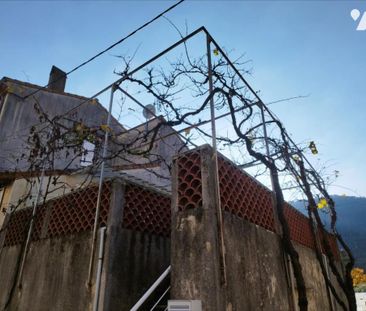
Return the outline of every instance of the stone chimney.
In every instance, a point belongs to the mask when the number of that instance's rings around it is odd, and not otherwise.
[[[66,81],[66,73],[60,69],[55,66],[52,66],[52,68],[50,72],[48,86],[49,89],[59,92],[64,92]]]

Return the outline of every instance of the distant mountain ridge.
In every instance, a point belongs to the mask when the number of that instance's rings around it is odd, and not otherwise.
[[[337,217],[337,229],[341,234],[351,249],[356,259],[356,266],[366,269],[366,198],[364,197],[343,196],[333,195],[332,197],[336,205]],[[306,215],[307,215],[306,207],[306,202],[302,201],[292,201],[291,204],[300,211]],[[328,215],[322,211],[321,215],[324,223],[329,227],[330,220]]]

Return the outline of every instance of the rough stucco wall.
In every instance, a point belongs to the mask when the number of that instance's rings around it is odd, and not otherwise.
[[[224,235],[226,254],[227,284],[226,290],[221,287],[219,295],[225,296],[226,304],[226,310],[248,311],[257,310],[290,310],[289,303],[290,299],[283,260],[280,248],[280,238],[273,233],[230,214],[224,212]],[[219,269],[217,252],[209,252],[205,246],[206,237],[203,233],[206,229],[202,224],[202,215],[198,208],[180,213],[176,224],[177,233],[172,235],[172,263],[174,264],[172,274],[172,291],[174,299],[202,299],[204,310],[222,310],[218,308],[207,307],[208,300],[216,293],[211,279],[214,274],[218,272],[209,268]],[[331,310],[322,273],[314,252],[310,249],[296,243],[296,248],[299,253],[306,284],[309,303],[308,311]],[[296,310],[298,310],[296,293],[295,289],[295,296]],[[335,310],[341,310],[339,305],[335,304]]]
[[[227,274],[227,305],[230,305],[232,310],[244,311],[261,310],[280,310],[282,311],[289,310],[288,289],[282,254],[280,250],[280,242],[278,236],[271,232],[224,212],[224,221]]]
[[[294,295],[291,284],[286,272],[280,238],[274,233],[227,212],[223,212],[223,225],[225,252],[227,285],[223,286],[220,282],[221,270],[218,239],[219,235],[218,224],[218,219],[215,196],[213,160],[209,152],[201,149],[202,206],[191,204],[193,208],[182,210],[177,192],[179,178],[178,163],[174,161],[172,185],[173,192],[172,203],[172,214],[171,255],[172,269],[171,278],[173,299],[201,299],[203,310],[216,311],[224,310],[228,311],[277,310],[291,310],[293,301],[297,307],[297,299]],[[331,310],[323,277],[313,249],[294,243],[298,250],[308,291],[309,311],[324,311]]]
[[[110,264],[110,273],[108,281],[109,288],[105,298],[104,310],[113,311],[129,310],[155,281],[166,269],[170,263],[170,241],[166,238],[130,230],[124,229],[115,242],[119,247],[114,248],[114,259]]]
[[[18,255],[20,250],[20,246],[11,246],[13,247],[4,248],[1,253],[0,258],[0,309],[2,310],[8,295],[10,288],[9,288],[12,283]]]
[[[306,286],[309,304],[308,308],[309,311],[323,310],[330,310],[329,300],[328,299],[324,279],[321,270],[316,258],[314,251],[308,248],[301,246],[297,244],[296,249],[299,254],[301,264]],[[297,294],[296,297],[297,300]]]
[[[16,162],[24,152],[27,154],[26,146],[25,142],[29,136],[30,126],[40,123],[38,116],[34,109],[34,105],[37,100],[42,108],[51,118],[57,115],[63,115],[73,108],[85,102],[85,98],[71,96],[45,91],[40,91],[23,101],[22,97],[35,91],[35,88],[27,87],[8,81],[7,84],[11,87],[13,94],[9,93],[4,104],[0,112],[0,137],[3,141],[0,150],[0,171],[11,171],[16,168],[19,170],[27,169],[29,165],[25,159]],[[101,105],[95,102],[88,102],[75,109],[67,116],[71,119],[81,121],[88,126],[98,126],[106,123],[107,115],[107,110]],[[60,158],[55,162],[55,169],[63,169],[65,166],[64,154],[60,154]],[[112,119],[112,129],[117,133],[123,132],[123,128],[116,120]]]
[[[217,194],[215,190],[212,157],[208,152],[201,151],[202,206],[195,202],[195,208],[183,210],[180,210],[178,195],[178,164],[176,161],[173,166],[172,189],[172,221],[171,244],[171,262],[172,266],[171,277],[171,293],[172,299],[198,299],[202,300],[202,306],[203,310],[217,311],[225,310],[225,303],[224,290],[222,286],[222,275],[220,269],[220,251],[218,241],[218,236],[217,215],[215,205]]]
[[[302,246],[296,243],[296,249],[299,254],[305,280],[307,291],[309,303],[309,311],[326,310],[330,310],[330,303],[328,298],[324,279],[314,251],[308,248]],[[334,286],[337,291],[339,296],[346,302],[346,298],[340,288],[333,273],[331,271],[330,266],[329,269],[330,278]],[[333,297],[333,303],[335,311],[339,311],[343,310]],[[341,267],[339,262],[338,266],[338,270],[341,271]]]
[[[60,311],[91,310],[92,291],[88,289],[86,285],[88,270],[88,260],[90,253],[90,245],[91,233],[87,232],[81,234],[65,236],[59,238],[42,240],[31,243],[24,270],[22,285],[21,290],[17,290],[14,295],[10,306],[10,310],[45,311],[51,310]],[[1,282],[0,303],[2,309],[11,286],[15,269],[15,265],[20,249],[20,245],[11,247],[7,247],[3,249],[0,259],[0,276]]]
[[[100,310],[112,311],[129,310],[164,271],[166,270],[170,263],[170,239],[154,234],[140,232],[123,228],[122,220],[126,203],[125,184],[122,180],[114,180],[112,187],[112,191],[109,215],[108,218],[107,239],[105,247],[105,257],[103,263],[102,284]]]
[[[8,207],[11,198],[12,190],[12,184],[14,183],[11,183],[11,184],[5,187],[3,191],[3,195],[0,207],[0,228],[1,228],[6,216],[6,212],[2,209]]]
[[[224,307],[227,311],[278,310],[289,310],[287,286],[285,272],[280,250],[278,237],[274,234],[227,213],[224,213],[224,236],[226,255],[227,288],[220,286],[220,270],[217,246],[217,242],[212,234],[207,234],[208,226],[214,228],[212,218],[207,217],[202,209],[198,208],[182,212],[177,216],[175,228],[177,232],[172,234],[172,298],[177,299],[202,299],[203,310],[213,310],[222,311]],[[223,308],[220,300],[225,300]]]
[[[172,234],[172,242],[171,260],[172,264],[171,279],[171,293],[172,299],[201,299],[203,310],[223,310],[223,293],[220,281],[220,271],[217,242],[215,231],[215,227],[212,222],[212,218],[200,208],[180,212],[176,217],[174,223],[174,228]]]
[[[93,289],[86,286],[92,235],[91,231],[86,231],[54,238],[42,239],[31,243],[26,262],[21,289],[15,291],[10,310],[31,310],[38,311],[49,310],[82,311],[91,309],[94,296]],[[125,201],[125,180],[114,180],[112,184],[107,230],[104,248],[104,255],[102,279],[100,295],[101,301],[100,310],[126,310],[133,306],[140,297],[170,264],[170,242],[168,238],[148,233],[124,229],[122,220]],[[0,310],[4,305],[13,282],[16,263],[19,257],[20,245],[3,248],[0,258]],[[95,278],[100,241],[99,243],[99,233],[95,252],[93,278]],[[50,222],[49,218],[45,217],[45,223]],[[103,275],[108,277],[103,279]]]
[[[94,297],[93,286],[91,290],[86,286],[90,251],[91,232],[86,232],[75,235],[64,236],[60,238],[40,240],[31,244],[24,271],[21,291],[16,291],[10,309],[16,311],[84,311],[91,310]],[[109,306],[103,310],[129,310],[169,265],[170,244],[168,239],[125,229],[119,237],[120,247],[115,250],[116,254],[115,260],[111,266],[113,278],[113,287],[110,292]],[[1,282],[0,299],[0,309],[2,310],[12,283],[16,262],[19,253],[20,245],[4,248],[0,258],[0,278]],[[97,243],[97,252],[100,247]],[[94,268],[93,279],[96,272]]]

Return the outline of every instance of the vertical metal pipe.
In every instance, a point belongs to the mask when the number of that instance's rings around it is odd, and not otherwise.
[[[224,242],[223,219],[221,207],[220,191],[217,153],[216,134],[215,109],[214,105],[213,90],[212,68],[211,51],[211,37],[206,33],[207,57],[208,75],[209,93],[211,97],[210,102],[211,125],[212,135],[213,159],[215,170],[214,175],[215,173],[216,195],[217,201],[216,203],[218,219],[219,242],[219,246],[220,254],[222,282],[225,286],[227,282],[226,271],[225,246]]]
[[[107,155],[108,140],[109,136],[109,131],[111,120],[111,115],[113,103],[113,98],[115,90],[115,85],[112,85],[109,106],[106,128],[105,133],[103,149],[102,156],[102,161],[99,180],[98,193],[96,207],[95,217],[94,221],[93,234],[92,238],[91,251],[89,263],[88,278],[87,283],[89,286],[91,285],[92,273],[94,261],[94,256],[95,248],[97,237],[97,233],[99,222],[100,209],[102,194],[103,183],[104,179],[105,163],[105,159]]]
[[[209,36],[207,34],[206,38],[207,48],[207,52],[208,72],[208,76],[209,92],[210,96],[212,96],[213,86],[212,73],[212,69],[211,50],[210,45],[211,41]],[[216,135],[215,113],[214,101],[213,97],[211,97],[210,102],[211,123],[212,137],[212,143],[213,149],[215,154],[217,154]]]
[[[99,252],[98,257],[98,265],[96,277],[96,287],[95,291],[93,307],[93,311],[98,311],[99,307],[100,286],[101,280],[101,276],[102,268],[104,253],[104,247],[105,235],[106,227],[102,227],[100,230]]]
[[[21,282],[22,276],[27,255],[28,251],[29,245],[33,231],[34,226],[34,222],[37,211],[38,202],[41,195],[43,183],[45,172],[45,164],[43,164],[43,166],[39,184],[38,187],[36,198],[33,206],[32,215],[27,235],[26,243],[24,249],[18,277],[18,284],[22,283]]]
[[[284,252],[283,260],[285,268],[289,277],[290,288],[289,297],[290,308],[294,311],[296,303],[294,292],[295,290],[293,274],[293,270],[288,255]],[[278,215],[278,211],[276,207],[276,200],[274,192],[274,176],[271,170],[270,176],[272,188],[273,196],[272,194],[273,208],[273,212],[276,232],[282,237],[282,229],[279,222]],[[264,111],[264,104],[260,101],[261,116],[264,136],[265,141],[266,153],[267,157],[270,158],[270,152],[268,139],[268,135],[266,125],[266,121]]]
[[[262,124],[263,130],[267,157],[270,158],[270,153],[266,123],[264,111],[264,104],[260,101],[260,105]],[[276,208],[276,200],[274,194],[273,197],[273,205],[274,219],[276,230],[277,233],[281,236],[282,236],[282,232],[281,227],[279,223],[278,216],[278,212]],[[272,193],[274,190],[274,179],[273,174],[271,171],[270,173],[271,184],[272,188]]]
[[[327,293],[330,305],[331,311],[335,310],[334,300],[333,299],[333,295],[330,290],[326,283],[325,285],[327,290]],[[327,258],[325,254],[322,254],[322,258],[326,273],[326,277],[331,281],[330,276],[328,262]]]

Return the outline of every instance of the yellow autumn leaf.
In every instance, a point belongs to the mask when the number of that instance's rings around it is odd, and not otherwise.
[[[75,128],[76,131],[78,132],[82,132],[84,128],[84,125],[82,123],[78,123]]]
[[[312,154],[316,155],[317,153],[318,155],[318,151],[314,141],[311,141],[309,145],[309,149],[311,150]]]
[[[363,269],[355,267],[356,268],[353,268],[351,272],[351,276],[353,280],[353,285],[356,286],[360,284],[362,284],[366,283],[366,276]]]
[[[321,198],[317,205],[318,208],[321,209],[327,206],[327,202],[326,199],[322,198]]]
[[[103,130],[105,132],[111,132],[111,128],[107,125],[102,125],[100,126],[101,130]]]
[[[217,56],[219,55],[219,53],[218,49],[214,49],[213,52],[214,55]]]

